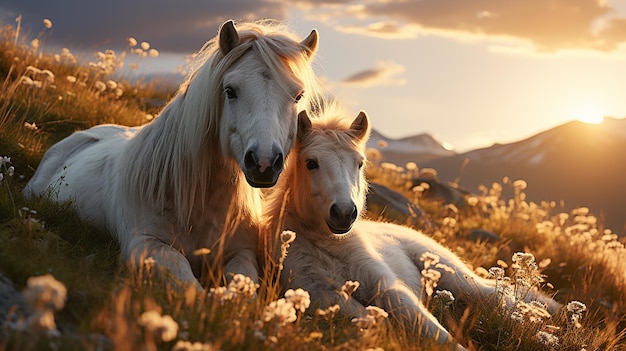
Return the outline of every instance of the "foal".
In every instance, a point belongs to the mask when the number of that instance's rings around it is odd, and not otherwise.
[[[366,306],[374,305],[384,309],[398,323],[415,333],[422,332],[441,343],[452,342],[452,337],[426,308],[419,295],[423,289],[422,270],[430,268],[421,259],[426,252],[438,256],[441,276],[437,287],[450,291],[459,298],[468,298],[472,303],[496,293],[494,281],[479,277],[462,262],[460,258],[424,234],[404,226],[359,219],[363,211],[367,186],[364,173],[365,147],[370,131],[369,120],[363,111],[349,124],[338,110],[331,105],[316,118],[309,119],[305,111],[299,114],[297,140],[293,155],[274,192],[268,199],[266,214],[270,226],[277,226],[268,231],[272,236],[284,230],[294,231],[296,236],[283,263],[280,281],[283,290],[301,288],[309,292],[312,304],[322,309],[338,303],[341,313],[357,317],[367,316]],[[561,305],[550,298],[535,292],[528,294],[527,298],[537,299],[546,304],[551,312],[555,312]],[[349,299],[341,296],[340,289],[347,280],[360,282],[360,286]],[[512,307],[514,299],[510,296],[506,302]]]

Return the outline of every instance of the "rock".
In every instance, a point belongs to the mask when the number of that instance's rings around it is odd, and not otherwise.
[[[375,183],[369,183],[369,191],[367,195],[367,202],[368,216],[373,219],[381,219],[399,224],[408,225],[418,228],[432,228],[433,224],[431,221],[419,207],[403,195],[383,185]]]
[[[25,317],[30,314],[30,308],[20,291],[16,290],[11,280],[0,273],[0,325],[9,322],[14,322],[21,317]]]

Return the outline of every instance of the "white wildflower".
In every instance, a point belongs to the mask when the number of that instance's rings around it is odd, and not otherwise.
[[[550,333],[543,331],[539,331],[536,335],[537,339],[543,344],[549,347],[554,348],[558,348],[559,346],[559,338],[556,336]]]
[[[310,296],[308,292],[300,288],[294,290],[290,289],[285,292],[285,299],[293,304],[295,309],[303,313],[309,307],[310,303]]]
[[[176,321],[172,317],[168,315],[162,316],[159,312],[155,311],[147,311],[142,314],[138,319],[138,323],[145,328],[161,338],[161,340],[166,342],[171,341],[177,337],[179,327]]]
[[[64,307],[67,296],[67,290],[64,284],[55,279],[52,275],[47,274],[42,276],[30,277],[27,281],[27,286],[23,293],[24,298],[33,310],[33,314],[25,321],[18,324],[18,329],[41,331],[53,334],[58,334],[54,318],[54,312],[60,310]]]
[[[271,321],[275,321],[279,326],[283,326],[293,322],[297,319],[296,311],[292,302],[290,302],[283,298],[282,298],[272,302],[267,306],[265,308],[263,314],[263,321],[267,322]]]

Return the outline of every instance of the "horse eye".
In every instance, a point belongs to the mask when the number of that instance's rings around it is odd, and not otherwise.
[[[225,90],[225,92],[228,98],[231,99],[236,99],[237,97],[237,95],[235,91],[232,87],[226,87]]]
[[[299,95],[295,97],[294,102],[295,103],[297,103],[302,99],[303,95],[302,93],[300,94]]]
[[[358,169],[362,169],[362,168],[364,164],[365,163],[361,160],[358,165]]]
[[[313,160],[308,160],[307,159],[306,164],[307,169],[311,170],[319,168],[319,166],[317,162]]]

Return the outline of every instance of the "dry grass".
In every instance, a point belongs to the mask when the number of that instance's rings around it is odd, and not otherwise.
[[[111,79],[125,56],[105,52],[91,65],[80,65],[67,49],[55,55],[42,53],[39,48],[21,41],[14,27],[4,27],[0,33],[0,72],[4,77],[0,99],[0,156],[12,157],[1,161],[0,170],[4,178],[0,183],[0,271],[28,296],[34,292],[46,301],[41,309],[55,314],[54,327],[43,328],[41,322],[21,320],[11,314],[0,330],[0,350],[62,349],[67,350],[234,350],[368,350],[428,350],[447,349],[389,324],[383,319],[365,329],[330,310],[317,313],[312,305],[307,313],[297,309],[296,297],[279,297],[278,264],[267,258],[263,279],[258,287],[242,279],[225,286],[218,280],[206,282],[209,293],[205,295],[172,284],[166,272],[156,272],[149,259],[141,272],[131,274],[118,265],[119,246],[104,232],[80,221],[69,204],[57,204],[42,200],[27,203],[19,194],[45,151],[54,142],[74,131],[107,122],[131,125],[142,124],[151,112],[142,102],[158,93],[154,90]],[[511,279],[515,288],[527,283],[553,293],[563,305],[575,300],[586,304],[585,312],[564,311],[552,319],[542,314],[540,307],[517,306],[513,311],[499,308],[498,297],[467,306],[453,304],[448,308],[434,299],[428,303],[438,318],[464,344],[479,350],[615,350],[624,348],[624,317],[626,313],[626,272],[622,267],[625,254],[623,239],[606,229],[585,208],[562,214],[555,203],[534,204],[525,201],[525,182],[507,180],[484,188],[481,194],[465,196],[462,205],[447,205],[422,197],[423,188],[410,189],[410,179],[426,171],[411,165],[401,168],[393,165],[374,163],[369,168],[369,178],[405,194],[423,208],[435,225],[425,232],[450,248],[485,276],[491,267],[502,267],[502,280]],[[536,267],[521,281],[512,258],[517,251],[531,253],[536,260]],[[478,227],[499,235],[500,241],[480,242],[470,239],[469,232]],[[28,278],[50,274],[67,288],[65,296],[52,280],[36,288]],[[64,297],[63,306],[51,305],[52,297]],[[513,198],[503,198],[503,187],[511,187]]]

